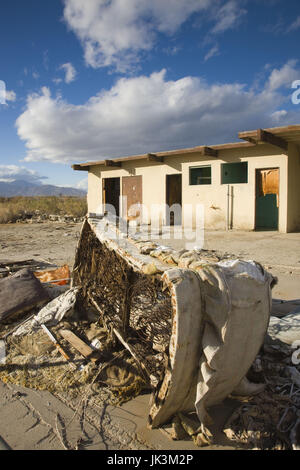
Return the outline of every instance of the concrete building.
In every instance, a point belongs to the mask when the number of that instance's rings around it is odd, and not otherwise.
[[[115,209],[117,214],[126,218],[134,217],[129,208],[135,204],[135,216],[140,215],[142,223],[149,224],[160,218],[163,224],[169,225],[183,223],[183,217],[171,217],[165,207],[176,204],[180,207],[202,205],[204,209],[205,228],[210,229],[223,230],[229,228],[244,230],[254,230],[267,229],[288,232],[300,230],[300,125],[243,132],[239,133],[240,142],[190,148],[90,162],[73,165],[73,169],[79,171],[88,171],[88,213],[102,213],[104,204],[111,204]],[[127,196],[127,207],[123,206],[124,202],[123,196]],[[137,205],[144,208],[141,213],[136,209]]]

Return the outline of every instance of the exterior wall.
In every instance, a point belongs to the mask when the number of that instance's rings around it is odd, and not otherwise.
[[[288,173],[288,199],[287,222],[287,231],[289,232],[296,231],[300,230],[300,152],[298,147],[294,144],[290,143],[289,146]]]
[[[129,161],[122,163],[122,168],[106,168],[98,166],[90,166],[89,177],[88,206],[89,212],[101,212],[102,196],[102,178],[136,175],[143,175],[143,203],[148,210],[148,214],[144,214],[143,223],[150,223],[154,218],[150,210],[153,204],[165,204],[166,198],[166,175],[182,173],[182,204],[203,204],[205,217],[205,229],[225,230],[227,218],[227,194],[228,188],[227,184],[221,184],[221,163],[248,161],[248,183],[232,184],[234,197],[233,202],[233,228],[243,230],[255,230],[255,197],[256,183],[255,179],[256,169],[273,168],[279,168],[280,174],[279,207],[279,231],[287,232],[288,168],[288,157],[274,147],[267,145],[259,145],[254,147],[220,150],[218,158],[201,156],[196,154],[185,154],[166,158],[164,164],[144,161]],[[211,165],[212,173],[212,185],[189,185],[189,167],[200,165]],[[296,203],[291,201],[290,219],[294,221],[296,210]],[[290,200],[294,202],[296,198],[294,188],[290,193]],[[165,211],[163,210],[161,215],[165,221]]]

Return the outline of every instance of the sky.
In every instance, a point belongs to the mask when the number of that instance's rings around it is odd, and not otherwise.
[[[73,171],[70,165],[81,162],[189,147],[238,141],[238,132],[263,128],[300,124],[300,0],[25,0],[1,0],[0,24],[0,181],[26,180],[36,183],[87,188],[86,173]]]

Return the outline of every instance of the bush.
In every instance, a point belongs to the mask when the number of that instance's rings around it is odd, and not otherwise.
[[[70,215],[74,217],[82,217],[86,215],[87,211],[87,201],[85,197],[83,198],[64,196],[59,197],[55,196],[35,197],[23,197],[6,198],[0,198],[0,223],[3,224],[16,221],[18,219],[23,217],[27,214],[34,214],[37,210],[41,214],[52,215]]]

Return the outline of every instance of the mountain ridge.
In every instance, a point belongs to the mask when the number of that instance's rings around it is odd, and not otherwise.
[[[69,187],[62,187],[51,185],[37,184],[23,180],[16,180],[12,182],[0,182],[0,197],[30,196],[63,196],[84,197],[87,195],[86,191],[75,188]]]

